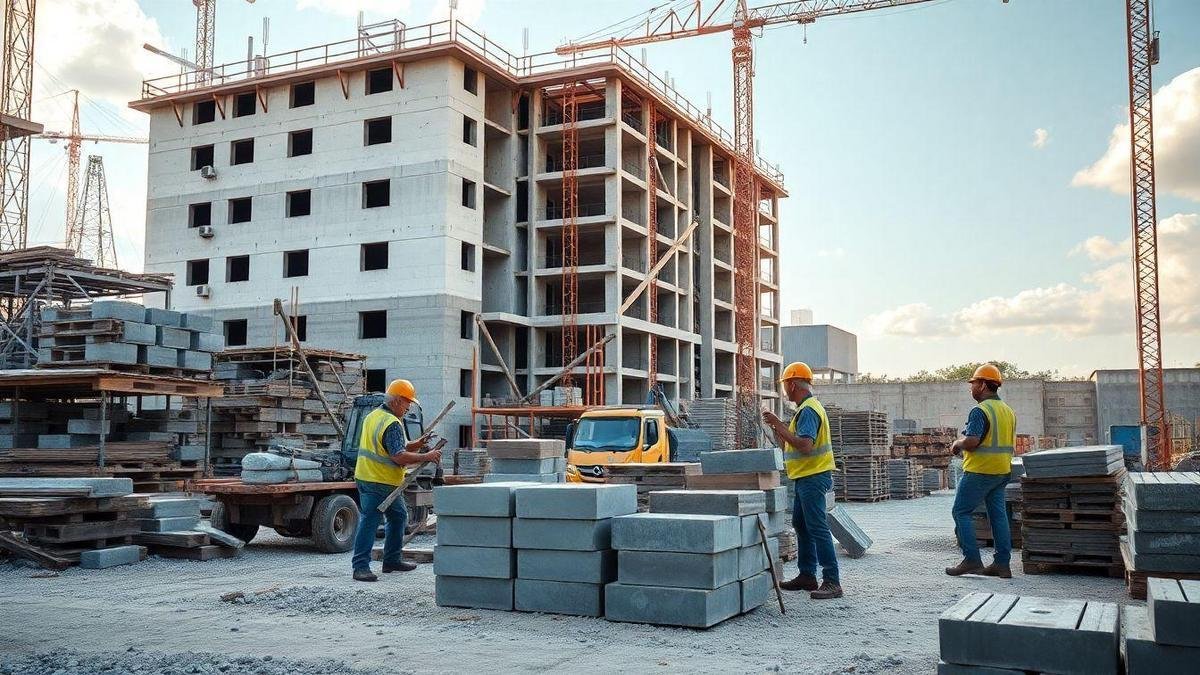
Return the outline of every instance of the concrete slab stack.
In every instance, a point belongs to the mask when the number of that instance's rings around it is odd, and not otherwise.
[[[778,537],[784,529],[777,524],[777,531],[772,531],[770,523],[771,514],[779,511],[768,512],[768,505],[778,508],[778,501],[773,494],[768,500],[768,492],[751,490],[677,490],[653,492],[650,496],[650,513],[670,513],[727,515],[741,518],[742,542],[738,550],[739,562],[739,581],[745,581],[781,562],[779,554],[781,547]],[[769,559],[764,552],[758,522],[762,523],[767,539],[767,548],[770,553]],[[748,606],[743,612],[753,608]]]
[[[940,673],[1021,673],[1027,671],[1042,673],[1093,675],[1115,674],[1119,672],[1120,619],[1117,604],[1110,603],[974,592],[967,595],[941,615],[939,621]]]
[[[490,460],[490,473],[484,476],[484,482],[511,482],[560,483],[565,481],[566,462],[564,441],[555,439],[494,439],[487,442],[487,449]]]
[[[1122,649],[1127,674],[1132,675],[1193,672],[1200,657],[1200,581],[1149,578],[1146,607],[1124,606],[1122,612],[1122,626],[1124,637]]]
[[[667,490],[686,487],[688,477],[701,474],[701,465],[697,462],[673,462],[669,463],[630,463],[611,465],[604,467],[607,484],[629,484],[637,486],[639,511],[646,511],[649,507],[649,494],[655,491]]]
[[[1131,597],[1146,598],[1147,577],[1182,579],[1200,579],[1200,472],[1128,473],[1125,481],[1123,509],[1127,523],[1125,535],[1121,541],[1121,553],[1127,569],[1126,578]]]
[[[440,606],[465,607],[511,611],[513,607],[516,554],[513,544],[513,517],[515,513],[515,491],[531,484],[514,482],[434,487],[434,511],[438,514],[437,545],[434,550],[435,602]]]
[[[780,487],[780,472],[784,468],[782,454],[779,448],[755,448],[739,450],[716,451],[708,453],[700,453],[701,474],[687,476],[686,483],[688,489],[735,490],[764,490]]]
[[[577,484],[522,486],[515,491],[516,504],[513,525],[513,545],[516,550],[517,572],[514,587],[514,608],[518,610],[599,617],[604,615],[604,586],[617,578],[616,552],[610,547],[612,518],[635,513],[637,509],[637,489],[631,485]]]

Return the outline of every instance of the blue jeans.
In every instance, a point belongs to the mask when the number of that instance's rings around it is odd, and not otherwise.
[[[352,569],[356,571],[369,571],[372,551],[381,517],[385,515],[377,510],[379,506],[395,488],[395,486],[358,480],[357,484],[359,497],[360,518],[355,536]],[[402,560],[402,544],[408,516],[404,497],[398,497],[386,511],[385,542],[383,552],[383,564],[388,565],[398,565]]]
[[[826,493],[832,489],[832,471],[827,471],[795,480],[795,499],[793,507],[793,525],[797,534],[798,548],[797,564],[800,573],[814,576],[819,561],[824,581],[840,584],[838,563],[832,535],[828,526],[826,510]]]
[[[981,503],[985,504],[995,544],[995,564],[1009,565],[1011,556],[1011,533],[1005,505],[1005,488],[1010,479],[1010,473],[994,475],[969,472],[964,472],[957,486],[957,491],[952,511],[956,527],[956,535],[965,560],[981,564],[981,555],[977,543],[972,514]]]

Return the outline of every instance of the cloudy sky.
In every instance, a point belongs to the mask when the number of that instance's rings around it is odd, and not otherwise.
[[[791,196],[783,206],[782,308],[812,308],[817,320],[858,332],[862,369],[896,376],[961,361],[995,358],[1068,374],[1136,365],[1129,235],[1127,95],[1123,6],[1115,0],[942,0],[917,7],[822,20],[811,26],[772,29],[756,41],[756,133],[766,157],[781,164]],[[140,48],[145,41],[175,52],[193,51],[194,11],[184,0],[39,0],[35,112],[50,130],[68,128],[70,88],[82,89],[84,132],[144,136],[147,120],[126,108],[147,76],[170,74],[175,67]],[[1154,72],[1165,364],[1178,366],[1200,362],[1200,4],[1191,0],[1156,0],[1155,28],[1162,34],[1162,60]],[[261,44],[262,17],[271,17],[270,52],[351,38],[359,9],[371,20],[398,17],[413,26],[446,15],[446,0],[219,0],[217,62],[244,58],[247,34]],[[502,0],[459,0],[459,16],[518,54],[526,27],[533,53],[647,10],[653,0],[614,0],[585,3]],[[649,64],[702,108],[711,92],[714,118],[730,126],[729,36],[717,35],[648,47]],[[121,264],[139,269],[144,235],[145,147],[88,144],[83,153],[104,153]],[[35,144],[31,185],[31,242],[61,242],[65,162],[61,145]]]

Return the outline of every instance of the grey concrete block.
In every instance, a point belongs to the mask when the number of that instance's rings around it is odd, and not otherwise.
[[[731,583],[716,589],[699,589],[653,586],[628,585],[621,583],[612,583],[605,586],[605,618],[611,621],[633,622],[701,628],[708,628],[738,614],[741,608],[741,590],[739,584]]]
[[[40,438],[39,434],[24,434],[0,434],[0,449],[26,448],[31,447],[39,447]]]
[[[617,579],[617,552],[610,549],[594,551],[575,551],[521,549],[517,550],[517,578],[596,584],[605,584]]]
[[[174,368],[178,367],[178,350],[170,348],[152,345],[137,345],[138,355],[138,362],[155,367]]]
[[[504,474],[552,474],[558,472],[558,456],[538,459],[491,459],[491,469],[493,473]]]
[[[209,316],[195,313],[182,313],[180,326],[187,328],[206,333],[212,333],[215,329],[215,322],[213,318]]]
[[[471,577],[435,576],[435,603],[439,606],[489,609],[513,611],[514,580],[510,579],[498,579]]]
[[[1183,646],[1160,643],[1152,626],[1152,620],[1147,607],[1127,605],[1121,609],[1121,624],[1123,636],[1121,651],[1128,675],[1157,675],[1162,674],[1196,672],[1200,649],[1193,646]],[[1199,631],[1195,623],[1178,627],[1193,634]]]
[[[122,342],[145,345],[152,345],[156,344],[157,338],[157,329],[155,326],[143,323],[133,322],[124,322],[122,330],[122,336],[121,338]]]
[[[1166,579],[1152,577],[1148,579],[1147,598],[1148,623],[1151,636],[1155,643],[1200,648],[1200,581]],[[1200,657],[1200,650],[1194,655]]]
[[[87,434],[94,435],[107,434],[111,432],[111,422],[107,420],[104,421],[87,419],[70,419],[67,423],[67,431],[71,434]]]
[[[860,528],[844,507],[838,506],[827,513],[827,523],[834,537],[851,558],[860,558],[865,554],[873,542],[869,536]]]
[[[36,437],[36,447],[41,448],[61,448],[84,447],[97,445],[99,441],[99,435],[91,434],[41,434]]]
[[[757,527],[756,521],[761,521],[767,531],[767,537],[771,535],[768,527],[768,516],[764,513],[752,515],[740,518],[740,527],[741,539],[738,547],[746,547],[758,544],[762,541],[762,536]]]
[[[558,614],[599,617],[604,615],[604,584],[552,581],[517,578],[514,585],[514,609],[521,611],[543,612]]]
[[[145,547],[130,545],[103,549],[83,551],[80,555],[80,567],[87,569],[100,569],[139,562],[145,554]]]
[[[1126,496],[1138,511],[1173,511],[1200,512],[1200,472],[1133,472],[1126,475]]]
[[[1118,606],[1112,603],[1064,599],[1054,599],[975,592],[966,596],[940,616],[939,623],[940,657],[948,663],[997,667],[1065,674],[1117,674],[1119,662]]]
[[[109,343],[94,343],[86,344],[84,350],[84,360],[89,361],[128,364],[137,364],[139,345],[111,342]]]
[[[515,488],[530,485],[522,482],[510,483],[497,482],[484,484],[456,485],[438,486],[433,489],[434,511],[439,516],[465,516],[510,517],[515,513]]]
[[[516,490],[516,514],[518,518],[585,520],[596,520],[637,513],[637,485],[574,483],[560,485],[523,487]]]
[[[770,513],[787,511],[792,506],[788,497],[788,490],[786,485],[782,485],[778,487],[764,490],[766,512]]]
[[[743,580],[769,569],[768,560],[761,544],[757,544],[738,549],[738,579]],[[770,561],[779,560],[779,543],[777,538],[768,538],[767,544],[770,555]]]
[[[640,513],[611,519],[613,529],[612,548],[624,550],[670,551],[698,553],[711,553],[740,547],[741,538],[741,522],[737,517],[693,514],[662,514]]]
[[[173,459],[180,461],[194,461],[203,460],[205,453],[205,449],[203,445],[181,445],[172,450],[171,455]]]
[[[223,351],[225,347],[225,340],[224,335],[213,333],[192,331],[191,334],[191,343],[189,348],[193,350],[209,353],[214,353]]]
[[[1109,475],[1115,472],[1114,464],[1118,469],[1123,463],[1123,449],[1116,445],[1103,445],[1101,446],[1085,446],[1044,450],[1027,454],[1020,458],[1026,476],[1033,478],[1045,478],[1092,475],[1096,476]]]
[[[243,482],[249,484],[274,484],[304,482],[320,482],[324,479],[320,469],[301,469],[299,470],[243,470],[240,475]]]
[[[510,548],[466,546],[448,546],[440,545],[434,547],[434,574],[442,576],[466,576],[507,579],[515,577],[515,565],[516,561],[515,550]]]
[[[766,527],[768,535],[772,537],[780,534],[788,529],[791,525],[791,514],[787,512],[777,511],[778,512],[768,513]]]
[[[488,455],[494,459],[536,459],[565,456],[565,441],[553,439],[494,439],[487,441]]]
[[[592,520],[534,519],[519,517],[513,520],[513,547],[524,549],[594,551],[610,548],[611,519]]]
[[[663,490],[651,492],[649,496],[649,509],[651,513],[677,513],[742,516],[766,512],[766,497],[764,491],[754,490]]]
[[[140,304],[125,301],[105,300],[96,300],[90,305],[92,319],[110,318],[136,322],[145,322],[145,307]]]
[[[185,517],[199,519],[201,514],[200,500],[189,498],[164,497],[166,498],[151,498],[149,509],[135,510],[134,515],[139,518],[150,519]],[[184,529],[189,529],[195,525],[193,524]]]
[[[1172,533],[1135,531],[1129,533],[1134,549],[1140,553],[1151,554],[1200,555],[1200,533],[1192,533],[1180,532]]]
[[[190,529],[207,534],[212,541],[225,547],[241,549],[245,546],[245,542],[238,538],[221,530],[217,529],[206,523],[201,523]]]
[[[784,470],[782,451],[778,448],[754,448],[756,449],[732,450],[700,453],[699,457],[703,474],[719,474],[765,472],[772,472]]]
[[[618,552],[617,579],[620,583],[631,585],[658,586],[670,586],[705,589],[714,589],[738,581],[739,552],[736,548],[716,553],[689,553],[654,551],[634,551],[626,550]]]
[[[563,482],[564,478],[561,474],[498,474],[494,473],[485,475],[482,480],[486,483],[511,483],[515,482],[547,484]]]
[[[740,612],[744,614],[766,603],[774,589],[772,580],[769,572],[763,571],[745,580],[739,581],[741,603]]]
[[[165,326],[158,326],[158,335],[157,344],[163,347],[167,347],[175,349],[187,349],[191,347],[191,332],[181,328],[173,328]]]
[[[1027,671],[1002,668],[997,668],[981,666],[967,666],[955,664],[948,664],[943,661],[938,664],[937,675],[1027,675]]]
[[[177,367],[192,370],[206,371],[211,370],[213,362],[212,354],[207,352],[181,349],[177,351]]]
[[[513,522],[511,518],[490,517],[444,516],[438,515],[437,544],[448,546],[466,546],[508,548],[513,548]]]
[[[1130,501],[1126,500],[1123,505],[1129,531],[1152,532],[1200,532],[1200,512],[1140,510],[1134,508]]]
[[[165,532],[187,530],[195,528],[199,523],[199,514],[192,516],[170,517],[138,518],[136,519],[142,531],[149,532]]]
[[[145,319],[146,323],[160,326],[177,327],[182,325],[182,316],[180,312],[165,309],[155,308],[146,308],[145,313]]]
[[[22,478],[0,478],[0,489],[5,492],[6,496],[35,495],[40,491],[44,493],[63,490],[78,490],[82,493],[86,491],[86,496],[94,498],[127,495],[133,493],[133,484],[131,478]]]

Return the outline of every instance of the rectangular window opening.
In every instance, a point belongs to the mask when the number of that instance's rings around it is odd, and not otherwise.
[[[475,271],[475,246],[467,242],[462,242],[461,251],[461,268],[466,271]]]
[[[205,259],[188,261],[186,267],[186,281],[188,286],[204,285],[209,283],[209,260]]]
[[[206,145],[191,148],[191,170],[195,171],[207,166],[213,166],[215,154],[213,145]]]
[[[216,105],[214,100],[197,101],[193,106],[193,125],[198,125],[208,123],[215,121],[216,111]]]
[[[470,340],[474,339],[474,313],[464,310],[460,312],[460,339]]]
[[[312,105],[315,103],[315,82],[306,82],[292,85],[290,95],[290,107],[294,108]]]
[[[192,228],[204,226],[210,226],[212,223],[212,206],[211,202],[206,202],[189,205],[188,218],[188,226]]]
[[[460,369],[459,394],[460,397],[469,398],[472,396],[473,383],[472,370],[468,369]]]
[[[243,282],[249,280],[250,262],[250,255],[244,255],[242,256],[231,256],[226,259],[226,282]]]
[[[284,252],[284,278],[307,276],[309,272],[309,250],[298,250]]]
[[[254,115],[256,114],[257,104],[255,92],[245,92],[234,96],[234,101],[233,118]]]
[[[381,339],[387,337],[387,310],[373,310],[371,311],[364,311],[359,313],[359,337],[362,339]]]
[[[364,121],[364,146],[389,143],[392,141],[392,117],[384,117]]]
[[[293,131],[289,133],[288,144],[288,156],[292,157],[308,155],[312,154],[313,146],[313,130],[311,129]]]
[[[470,67],[464,67],[464,79],[463,86],[465,90],[472,94],[477,94],[478,84],[478,74],[476,70]]]
[[[229,199],[229,223],[240,223],[249,222],[252,217],[252,198],[247,197],[243,198]]]
[[[388,242],[375,243],[363,244],[361,247],[361,271],[367,271],[382,270],[388,268]]]
[[[230,165],[237,165],[251,163],[254,161],[254,139],[244,139],[231,142]]]
[[[367,71],[366,76],[365,89],[365,93],[369,95],[391,91],[393,88],[393,72],[390,66],[378,69]]]
[[[227,346],[243,346],[247,345],[248,321],[245,319],[224,320],[223,325]]]
[[[363,208],[373,208],[389,206],[390,202],[390,181],[386,179],[385,180],[373,181],[363,183]]]
[[[463,116],[462,138],[463,142],[472,146],[477,146],[477,124],[475,120],[469,117]]]
[[[385,391],[387,384],[387,374],[386,369],[368,369],[365,371],[366,383],[366,392],[381,392]]]
[[[293,327],[300,342],[304,342],[307,341],[307,315],[298,315],[300,316],[290,317],[293,321]]]
[[[463,177],[461,187],[461,200],[462,206],[472,209],[476,209],[476,183]]]
[[[311,190],[300,190],[286,193],[286,216],[290,217],[307,216],[311,214]]]

